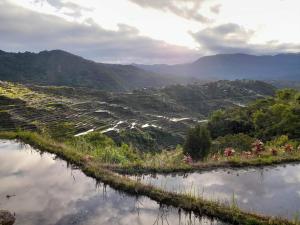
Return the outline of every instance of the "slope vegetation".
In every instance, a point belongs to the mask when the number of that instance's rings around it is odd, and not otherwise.
[[[59,50],[54,50],[52,51],[43,51],[37,54],[28,52],[22,53],[11,53],[0,51],[0,80],[17,82],[29,84],[50,85],[81,87],[87,87],[105,90],[118,91],[122,91],[137,88],[154,86],[158,87],[168,83],[171,81],[151,72],[147,72],[134,66],[128,65],[121,65],[97,63],[93,62],[72,54]]]

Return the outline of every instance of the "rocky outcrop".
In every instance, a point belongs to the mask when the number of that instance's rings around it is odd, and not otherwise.
[[[14,215],[13,215],[8,211],[4,210],[0,210],[0,225],[13,225],[15,221],[15,219]]]

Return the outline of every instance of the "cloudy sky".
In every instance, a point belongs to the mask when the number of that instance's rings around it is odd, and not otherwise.
[[[300,0],[177,0],[0,0],[0,49],[13,52],[20,52],[29,51],[38,52],[43,50],[62,49],[99,62],[122,63],[143,63],[147,64],[162,63],[172,64],[190,62],[202,56],[223,53],[246,53],[259,55],[292,52],[300,52]]]

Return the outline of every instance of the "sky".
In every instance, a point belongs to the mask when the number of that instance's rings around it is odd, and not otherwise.
[[[100,62],[128,64],[132,63],[149,64],[173,64],[191,62],[202,56],[220,54],[241,53],[258,55],[300,52],[300,0],[295,0],[0,0],[0,50],[15,52],[37,52],[45,50],[62,49],[89,59]]]

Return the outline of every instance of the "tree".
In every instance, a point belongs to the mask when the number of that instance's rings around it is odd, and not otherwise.
[[[192,158],[197,159],[204,159],[209,153],[211,145],[211,139],[210,134],[207,128],[200,125],[198,125],[194,128],[190,129],[186,138],[184,145],[184,152],[190,155],[191,155]]]

